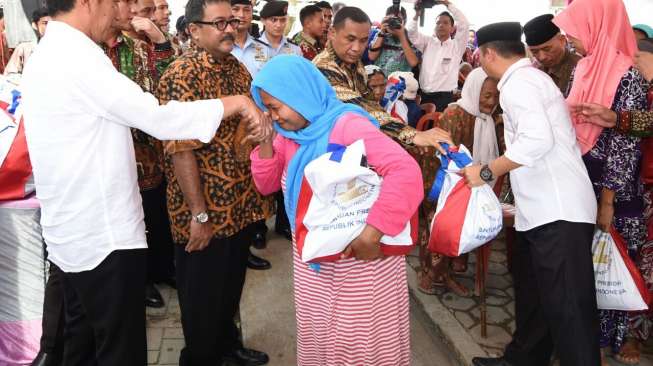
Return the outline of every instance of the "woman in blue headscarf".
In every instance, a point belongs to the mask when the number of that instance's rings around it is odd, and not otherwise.
[[[368,162],[383,179],[381,191],[367,218],[367,225],[359,237],[352,241],[339,261],[320,263],[319,272],[302,262],[294,245],[294,280],[297,327],[297,356],[299,365],[410,365],[409,326],[409,307],[404,256],[411,246],[385,246],[378,242],[383,235],[397,236],[415,213],[423,197],[422,180],[418,165],[403,149],[379,130],[377,121],[358,106],[340,102],[329,83],[313,64],[298,56],[277,56],[267,63],[252,82],[252,95],[259,107],[267,111],[274,122],[276,137],[262,142],[251,154],[253,178],[260,193],[267,194],[283,189],[287,213],[294,235],[298,197],[306,165],[326,152],[329,144],[349,145],[358,140],[364,141]]]
[[[653,38],[653,28],[645,24],[638,24],[633,26],[633,30],[638,41],[644,39],[649,38]]]

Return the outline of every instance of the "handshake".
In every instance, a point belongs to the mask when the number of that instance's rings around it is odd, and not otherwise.
[[[268,112],[262,112],[250,98],[242,96],[242,103],[239,113],[241,117],[241,123],[246,123],[247,127],[247,133],[243,140],[238,142],[242,144],[269,142],[273,139],[276,133],[273,127],[273,122]]]

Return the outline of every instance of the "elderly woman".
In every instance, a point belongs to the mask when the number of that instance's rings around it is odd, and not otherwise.
[[[585,112],[586,108],[610,109],[618,113],[625,111],[646,111],[648,106],[647,95],[649,84],[634,66],[633,61],[637,48],[636,42],[624,4],[621,0],[576,0],[553,20],[564,31],[578,53],[584,56],[575,69],[576,76],[567,100],[574,113],[574,125],[585,163],[599,203],[597,218],[598,228],[607,232],[613,226],[627,244],[630,256],[636,260],[646,241],[647,233],[644,215],[643,186],[640,177],[641,150],[639,138],[625,135],[613,129],[604,128],[592,123]],[[600,310],[601,348],[611,347],[619,362],[634,366],[640,362],[640,342],[647,338],[650,330],[650,321],[646,315],[610,310]],[[605,29],[611,30],[608,34]]]
[[[273,139],[265,139],[251,154],[253,178],[258,189],[265,195],[282,189],[294,237],[298,196],[306,165],[326,152],[329,144],[349,145],[358,140],[364,140],[367,161],[383,179],[383,185],[377,200],[370,210],[364,231],[351,243],[339,261],[320,263],[319,272],[300,260],[294,239],[294,289],[297,326],[297,365],[410,365],[409,324],[409,306],[406,273],[405,251],[390,250],[378,242],[382,236],[399,234],[416,211],[423,197],[422,178],[418,165],[402,148],[379,130],[377,121],[357,106],[340,102],[330,84],[314,65],[299,56],[276,56],[258,73],[252,84],[252,95],[259,107],[269,112],[278,135]]]
[[[498,108],[499,94],[496,81],[487,77],[486,73],[478,67],[468,75],[459,100],[451,105],[444,111],[440,120],[440,127],[452,133],[453,140],[466,146],[471,150],[475,164],[486,164],[500,156],[504,145],[502,141],[503,133],[503,122]],[[470,291],[452,277],[452,272],[462,273],[467,271],[467,255],[454,259],[438,254],[428,254],[422,261],[422,270],[418,287],[423,293],[434,294],[442,287],[446,288],[460,296],[465,297],[470,296]]]

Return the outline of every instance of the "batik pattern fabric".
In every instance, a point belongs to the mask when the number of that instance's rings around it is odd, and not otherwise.
[[[154,45],[122,35],[117,40],[116,44],[111,47],[103,46],[105,52],[117,70],[139,85],[145,92],[154,93],[157,81],[162,73],[175,57],[169,42],[162,45]],[[134,145],[135,155],[137,164],[138,180],[141,191],[145,191],[157,188],[164,180],[163,167],[163,149],[160,141],[137,129],[131,129]]]
[[[644,246],[647,235],[644,214],[644,187],[640,178],[641,149],[640,138],[622,134],[612,129],[603,129],[595,146],[583,157],[598,200],[603,189],[608,189],[615,192],[613,225],[627,244],[629,255],[636,261],[639,252]],[[636,319],[637,315],[622,311],[603,310],[599,312],[601,335],[600,342],[602,347],[611,347],[614,352],[618,352],[629,334],[631,324],[642,324],[641,319]],[[616,93],[612,108],[616,112],[647,109],[648,82],[632,67],[622,78]],[[636,335],[637,331],[633,329],[631,334]]]
[[[577,64],[581,57],[569,49],[566,49],[565,53],[561,62],[557,65],[551,68],[547,68],[540,66],[539,68],[550,76],[554,82],[562,92],[565,99],[569,94],[573,80],[573,76],[572,76]]]
[[[397,71],[404,72],[412,72],[412,67],[408,62],[400,40],[396,37],[387,35],[381,48],[380,54],[374,62],[375,65],[379,66],[387,77],[392,73]],[[413,51],[421,60],[421,52],[411,45]]]
[[[174,171],[171,154],[192,150],[197,160],[203,192],[215,238],[224,238],[234,235],[252,223],[267,219],[272,211],[272,200],[268,197],[263,197],[256,189],[252,180],[249,156],[253,146],[242,142],[247,134],[247,126],[239,116],[223,119],[214,138],[207,144],[197,140],[188,140],[166,141],[165,146],[165,171],[168,182],[167,193],[168,212],[171,220],[173,238],[176,243],[184,244],[188,241],[192,216]],[[192,101],[218,98],[236,95],[250,96],[251,77],[245,66],[234,57],[229,55],[218,62],[204,50],[194,47],[170,65],[160,80],[157,92],[157,96],[162,104],[172,101]]]
[[[292,41],[299,46],[301,50],[304,57],[305,58],[311,61],[320,53],[325,49],[318,43],[320,42],[307,34],[303,30],[295,35],[292,39]]]
[[[382,108],[378,101],[374,99],[373,92],[367,85],[367,79],[364,67],[361,61],[352,65],[345,64],[336,54],[332,46],[328,44],[325,50],[315,57],[313,63],[325,76],[336,92],[338,99],[344,102],[359,105],[380,122],[382,131],[405,146],[413,146],[412,141],[416,133],[415,129],[406,125],[401,121],[393,117]]]

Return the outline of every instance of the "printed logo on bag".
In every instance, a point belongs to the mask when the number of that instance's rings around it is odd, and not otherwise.
[[[346,209],[356,205],[360,202],[367,200],[376,191],[376,187],[365,183],[356,178],[354,178],[346,184],[337,184],[334,188],[335,191],[333,203],[340,209]]]

